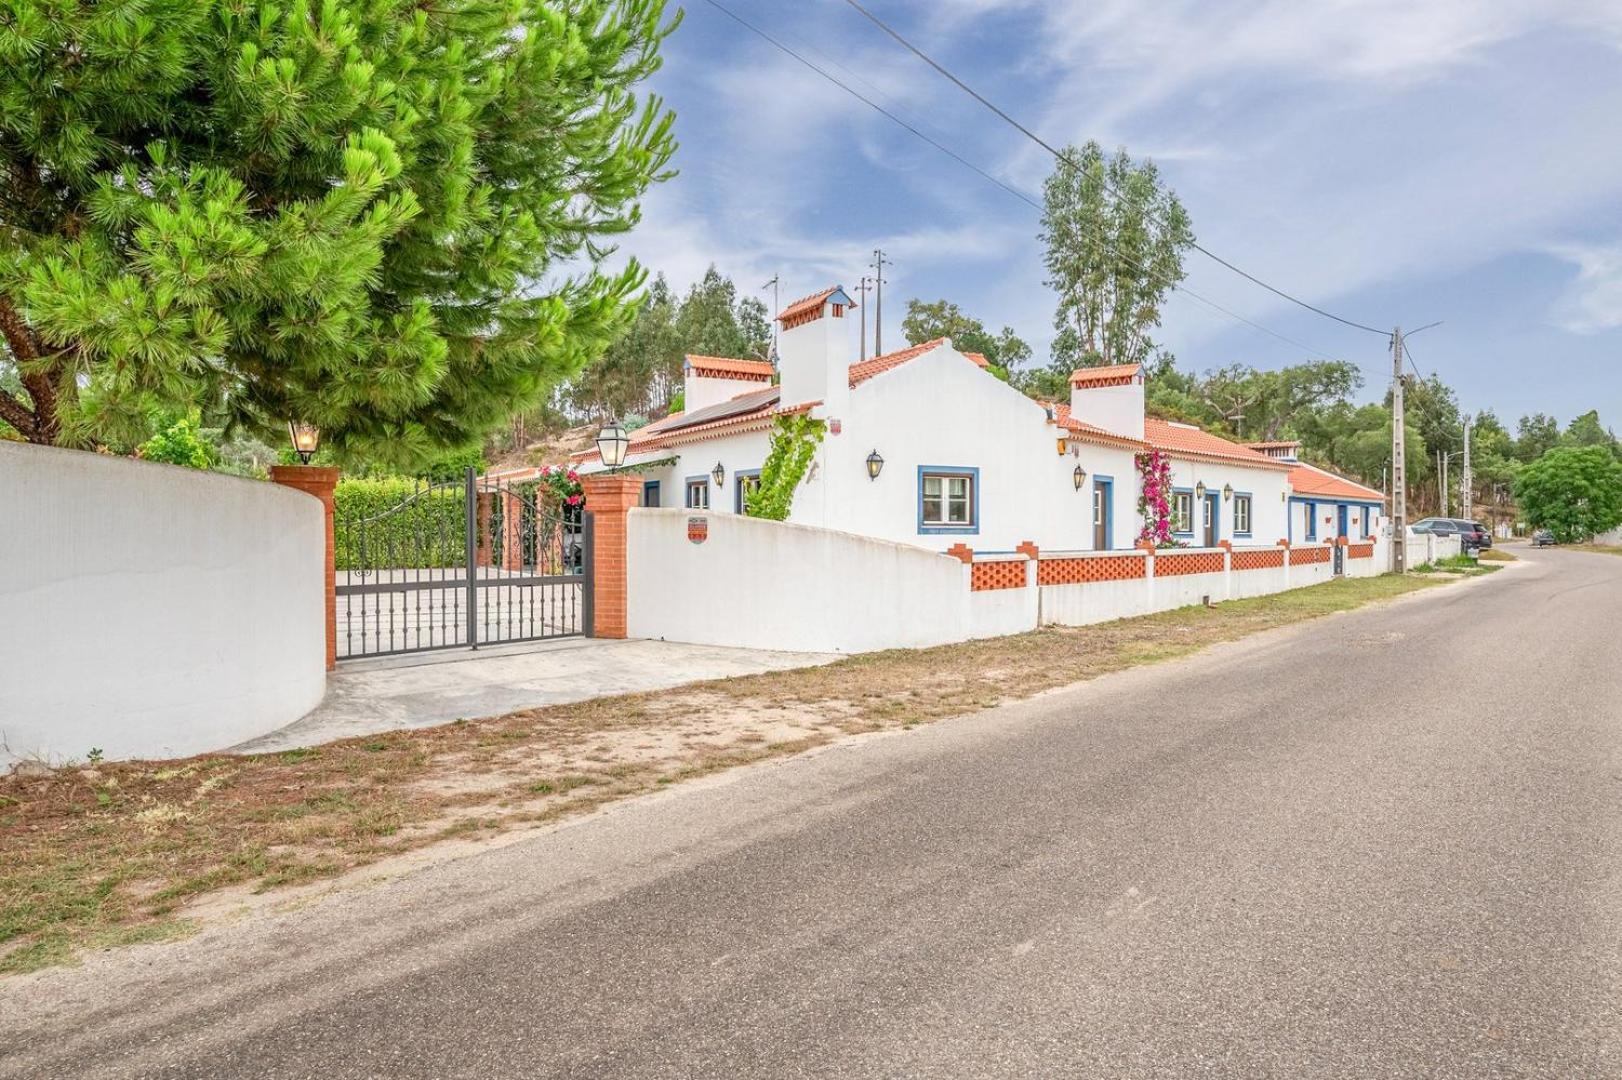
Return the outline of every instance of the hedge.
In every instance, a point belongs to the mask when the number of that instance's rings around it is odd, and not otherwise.
[[[334,495],[336,569],[340,571],[394,567],[440,568],[463,565],[465,550],[465,513],[464,486],[460,482],[430,487],[420,480],[402,477],[340,479]]]

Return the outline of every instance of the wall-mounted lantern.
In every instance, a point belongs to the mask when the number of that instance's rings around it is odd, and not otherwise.
[[[1197,499],[1202,500],[1206,497],[1207,489],[1203,481],[1197,483],[1195,490],[1195,495]]]
[[[1288,490],[1286,490],[1281,492],[1281,503],[1287,503],[1289,495]]]
[[[319,430],[316,425],[305,422],[289,420],[289,430],[293,448],[302,463],[309,466],[318,448],[319,440]]]
[[[627,455],[630,437],[618,420],[611,420],[599,433],[595,441],[603,463],[611,469],[617,469],[622,466]]]
[[[718,461],[714,467],[711,474],[715,484],[718,487],[724,486],[725,472],[723,464]]]
[[[1073,471],[1073,483],[1076,491],[1081,491],[1085,483],[1087,472],[1078,464]]]
[[[1231,501],[1234,494],[1234,490],[1231,484],[1226,484],[1223,489],[1223,497],[1225,501]]]
[[[866,467],[870,480],[876,480],[881,472],[885,461],[876,449],[876,448],[866,457]]]

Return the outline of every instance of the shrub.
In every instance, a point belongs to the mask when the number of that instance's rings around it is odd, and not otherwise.
[[[381,566],[436,568],[464,565],[465,559],[465,491],[460,481],[431,486],[422,481],[405,477],[341,478],[334,495],[336,568],[340,571],[375,568]]]

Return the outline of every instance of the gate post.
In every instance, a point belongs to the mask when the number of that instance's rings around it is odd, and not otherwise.
[[[269,468],[271,482],[302,491],[319,499],[323,505],[324,525],[324,571],[325,637],[326,670],[333,671],[336,665],[335,545],[334,514],[334,495],[340,472],[336,467],[276,465]]]
[[[642,483],[638,474],[600,473],[581,477],[585,500],[585,512],[591,519],[591,575],[587,587],[591,589],[591,625],[585,628],[591,637],[621,639],[627,637],[627,512],[640,503]]]

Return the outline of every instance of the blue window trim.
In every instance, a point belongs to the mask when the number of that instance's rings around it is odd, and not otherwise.
[[[917,527],[919,535],[938,535],[949,534],[978,535],[980,522],[980,470],[976,467],[935,465],[919,465],[916,471],[916,497]],[[970,477],[972,525],[926,525],[923,516],[923,480],[926,475],[954,475]]]
[[[743,491],[742,480],[749,477],[759,478],[761,474],[760,468],[752,470],[734,470],[734,493],[735,513],[742,515],[745,511],[743,503]]]
[[[1211,510],[1210,546],[1214,547],[1220,544],[1222,538],[1221,529],[1221,515],[1222,499],[1220,491],[1208,491],[1204,502]],[[1205,529],[1203,515],[1200,528],[1203,533]]]
[[[1104,510],[1104,546],[1101,550],[1113,550],[1113,528],[1114,524],[1113,499],[1114,477],[1109,475],[1095,474],[1093,478],[1095,490],[1102,485],[1106,490],[1103,504]]]
[[[702,483],[705,487],[706,492],[713,481],[711,476],[708,473],[684,477],[683,505],[687,509],[709,509],[709,507],[696,507],[691,504],[690,497],[692,485],[696,483]]]
[[[642,496],[642,506],[660,507],[662,503],[661,481],[656,480],[644,481]],[[653,497],[652,501],[648,500],[650,495]]]
[[[1173,487],[1172,492],[1173,499],[1171,508],[1171,516],[1174,524],[1176,518],[1175,505],[1177,495],[1188,494],[1190,502],[1189,529],[1182,531],[1178,531],[1173,524],[1172,536],[1193,538],[1194,532],[1194,514],[1195,508],[1194,489]]]
[[[1308,542],[1317,540],[1316,501],[1304,500],[1306,511],[1307,534],[1305,538]]]
[[[1233,495],[1234,537],[1239,538],[1249,538],[1253,536],[1255,505],[1254,496],[1252,492],[1236,490]],[[1248,499],[1250,503],[1249,515],[1251,528],[1242,532],[1238,530],[1237,504],[1240,498]]]
[[[1361,506],[1361,526],[1362,536],[1365,538],[1370,535],[1370,506],[1366,504]]]

